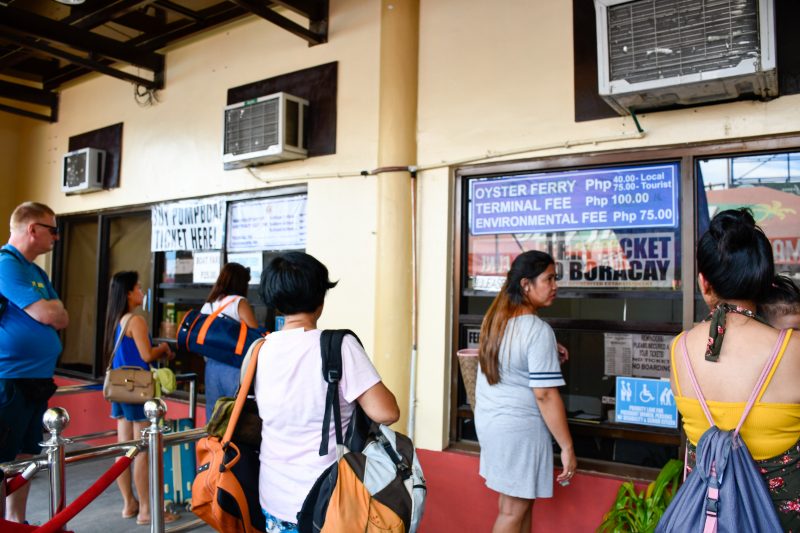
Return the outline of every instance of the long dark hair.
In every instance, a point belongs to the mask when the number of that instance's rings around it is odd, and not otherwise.
[[[139,274],[135,271],[122,271],[114,274],[110,282],[108,302],[105,323],[105,332],[103,348],[103,352],[106,358],[112,357],[111,351],[113,350],[116,339],[115,333],[117,325],[121,319],[128,311],[128,295],[135,287],[139,279]]]
[[[212,303],[216,301],[221,297],[233,295],[242,296],[247,296],[248,286],[250,279],[250,270],[238,263],[231,262],[224,265],[206,301]]]
[[[697,260],[698,272],[702,273],[718,297],[723,300],[739,300],[762,301],[769,293],[774,277],[774,265],[772,247],[767,237],[757,225],[750,211],[746,208],[721,211],[714,216],[708,229],[699,240],[697,250]]]
[[[502,340],[509,319],[519,314],[522,310],[531,309],[530,305],[524,296],[521,283],[523,279],[535,279],[550,266],[554,264],[554,260],[549,254],[538,251],[527,251],[519,255],[513,262],[500,291],[492,303],[483,320],[480,333],[479,354],[480,367],[490,385],[498,383],[500,379],[499,372],[499,353]]]

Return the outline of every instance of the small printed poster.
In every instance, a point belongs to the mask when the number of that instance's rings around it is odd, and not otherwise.
[[[650,334],[604,333],[605,375],[634,376],[661,378],[668,378],[670,369],[669,352],[670,346],[674,337],[670,335]]]
[[[627,423],[668,428],[676,428],[678,420],[675,399],[668,380],[662,380],[642,378],[616,377],[615,421],[619,423]]]
[[[480,328],[467,328],[466,332],[467,336],[467,348],[475,349],[479,348]]]
[[[211,284],[215,283],[220,272],[221,268],[221,255],[220,251],[212,251],[210,252],[195,252],[193,255],[193,283],[198,284]]]
[[[193,261],[192,257],[182,257],[178,256],[176,260],[175,273],[177,275],[186,275],[192,273],[193,265]]]
[[[242,253],[228,253],[228,261],[231,262],[238,263],[250,269],[250,285],[255,285],[260,282],[261,274],[263,267],[263,256],[262,252],[246,252]]]
[[[628,334],[618,333],[604,333],[605,375],[617,375],[628,376],[632,375],[632,336]]]
[[[306,244],[306,215],[307,195],[295,195],[291,196],[242,201],[232,203],[229,215],[228,230],[228,250],[233,252],[304,249]]]
[[[670,347],[674,337],[669,335],[637,334],[633,340],[633,350],[632,375],[645,377],[668,378],[670,370]]]

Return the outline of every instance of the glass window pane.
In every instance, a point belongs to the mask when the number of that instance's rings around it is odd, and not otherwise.
[[[494,177],[465,179],[466,220],[462,220],[463,233],[459,347],[476,347],[480,323],[517,255],[534,249],[549,253],[555,260],[558,279],[558,297],[550,307],[540,309],[538,313],[552,324],[558,341],[569,350],[570,358],[561,368],[567,384],[560,389],[579,457],[658,467],[669,458],[677,456],[678,430],[615,423],[613,403],[617,375],[666,379],[669,373],[668,346],[682,324],[682,287],[679,197],[679,164],[670,162]],[[475,440],[475,433],[462,379],[456,379],[455,439]]]
[[[97,315],[97,290],[98,224],[96,219],[70,221],[65,222],[65,244],[64,282],[61,296],[70,317],[70,322],[64,333],[64,347],[59,363],[59,368],[90,374],[93,372]]]
[[[708,227],[710,219],[719,211],[744,207],[750,209],[757,223],[763,230],[771,242],[775,260],[776,272],[790,275],[796,282],[800,282],[800,152],[784,152],[730,157],[700,159],[697,163],[698,194],[697,203],[697,229],[698,237],[704,233]],[[702,319],[708,311],[697,294],[695,309],[695,319]]]
[[[614,320],[637,320],[679,324],[681,320],[680,226],[678,213],[679,179],[677,163],[654,164],[473,179],[467,182],[467,205],[465,279],[463,291],[468,315],[483,314],[501,285],[514,258],[524,251],[537,250],[549,253],[556,261],[560,301],[545,311],[544,316],[578,319]],[[540,232],[513,232],[517,228],[539,224],[547,229]],[[603,296],[595,302],[587,295]]]
[[[138,214],[112,218],[110,222],[109,237],[109,274],[112,275],[118,271],[133,270],[138,272],[141,285],[145,294],[152,298],[152,285],[151,274],[152,268],[150,248],[151,234],[151,219],[149,213]],[[141,310],[145,317],[148,325],[151,321],[151,302],[147,301],[147,309]]]

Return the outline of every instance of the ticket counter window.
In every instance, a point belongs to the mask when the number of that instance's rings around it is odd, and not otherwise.
[[[258,293],[258,286],[262,271],[274,257],[287,251],[304,251],[306,238],[306,213],[307,195],[303,186],[290,189],[272,190],[267,195],[230,198],[218,197],[177,202],[155,206],[154,214],[157,251],[155,255],[155,283],[154,331],[158,331],[158,341],[175,342],[179,327],[190,310],[202,308],[225,263],[236,262],[249,269],[250,278],[246,297],[253,309],[257,323],[269,331],[279,330],[283,319],[274,308],[268,308]],[[205,359],[182,348],[172,364],[174,370],[182,372],[193,372],[198,375],[199,393],[205,394]],[[190,217],[181,215],[187,207],[192,212],[196,205],[214,215],[202,231],[192,228]],[[183,229],[176,221],[186,220],[188,228]],[[216,240],[205,242],[204,236],[215,236]]]
[[[616,421],[614,405],[618,378],[662,379],[669,375],[668,347],[672,338],[682,329],[682,282],[680,261],[679,164],[671,162],[499,176],[466,177],[462,183],[461,266],[459,348],[477,347],[481,320],[499,290],[514,258],[525,250],[547,251],[555,259],[559,290],[554,304],[538,313],[554,328],[558,341],[569,349],[571,359],[561,368],[567,385],[561,389],[579,458],[659,467],[676,454],[679,441],[676,414],[660,426],[643,417],[640,424]],[[452,436],[457,442],[475,439],[472,417],[459,376],[456,394],[457,411]]]
[[[750,209],[756,222],[762,229],[772,244],[776,272],[790,276],[796,283],[800,284],[800,152],[783,152],[732,157],[699,159],[696,166],[698,184],[697,205],[697,224],[698,238],[707,228],[710,220],[717,212],[727,209],[745,207]],[[702,320],[707,315],[708,310],[697,292],[695,300],[695,320]]]

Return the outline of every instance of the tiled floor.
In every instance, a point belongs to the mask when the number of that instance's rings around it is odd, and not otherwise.
[[[80,533],[148,533],[151,526],[139,526],[134,519],[125,519],[121,518],[122,498],[115,482],[68,524],[66,529]],[[80,495],[112,465],[113,459],[108,459],[78,463],[68,466],[66,471],[67,487],[67,505]],[[49,519],[49,481],[47,472],[39,472],[33,480],[27,508],[29,522],[33,524],[42,524]],[[181,513],[181,519],[166,526],[168,531],[178,525],[182,525],[195,519],[195,515],[183,509]],[[211,527],[204,525],[191,530],[198,532],[213,532]]]

